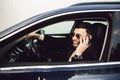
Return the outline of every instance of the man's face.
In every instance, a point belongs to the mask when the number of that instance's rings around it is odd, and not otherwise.
[[[82,28],[75,28],[72,38],[73,42],[73,46],[76,47],[79,45],[80,38],[82,38],[86,37],[87,34],[86,29]]]

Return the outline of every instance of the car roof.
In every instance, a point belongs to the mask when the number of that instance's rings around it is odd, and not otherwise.
[[[71,5],[72,6],[77,6],[88,5],[92,5],[105,4],[120,4],[120,1],[108,1],[110,2],[106,1],[102,2],[101,1],[99,2],[91,2],[79,3]]]

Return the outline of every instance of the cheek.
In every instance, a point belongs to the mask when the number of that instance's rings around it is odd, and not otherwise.
[[[77,43],[73,43],[73,46],[76,47],[79,45]]]
[[[73,40],[73,46],[76,47],[79,45],[79,41],[77,40]]]
[[[71,39],[76,42],[79,42],[79,39],[74,37]]]

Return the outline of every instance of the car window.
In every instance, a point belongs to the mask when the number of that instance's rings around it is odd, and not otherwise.
[[[120,25],[119,20],[120,22],[120,15],[119,17],[120,13],[120,12],[116,12],[114,15],[114,19],[113,17],[114,21],[113,27],[114,25],[113,30],[112,35],[113,33],[111,43],[111,49],[110,54],[111,52],[110,57],[110,59],[109,57],[110,61],[120,61]]]
[[[60,21],[50,23],[44,26],[43,27],[44,23],[41,27],[41,23],[31,26],[32,27],[39,27],[34,31],[25,35],[20,38],[22,40],[18,40],[8,46],[8,50],[4,50],[4,54],[2,58],[1,59],[1,63],[5,63],[24,62],[37,62],[48,63],[58,62],[56,63],[65,62],[69,62],[70,58],[76,47],[74,46],[73,48],[73,34],[77,39],[79,36],[75,34],[74,35],[75,31],[74,31],[80,24],[84,23],[89,24],[89,28],[91,31],[91,33],[88,33],[92,35],[92,40],[89,41],[89,43],[90,47],[93,42],[94,44],[91,48],[91,49],[88,48],[89,51],[90,49],[90,53],[88,52],[89,54],[86,54],[87,52],[84,52],[84,56],[87,58],[84,60],[80,60],[83,61],[102,61],[101,59],[104,49],[104,47],[106,43],[106,38],[109,27],[109,21],[105,16],[106,14],[101,17],[97,16],[94,16],[90,14],[90,16],[81,16],[87,14],[81,14],[83,15],[79,15],[77,19],[76,16],[71,18],[72,19],[62,20],[60,18]],[[34,34],[33,33],[38,34],[36,35],[31,37],[25,37],[29,34]],[[42,32],[44,32],[42,39],[41,40],[41,36],[37,36],[40,35],[41,35]],[[96,54],[91,54],[92,52],[94,53],[95,50]],[[90,39],[89,35],[88,38]],[[76,56],[75,54],[74,58]],[[59,16],[58,19],[59,21]],[[85,57],[80,57],[83,58]],[[95,12],[94,14],[96,14]],[[29,29],[28,30],[29,32]],[[69,49],[70,48],[72,49]],[[97,49],[94,49],[95,48]],[[93,57],[90,57],[91,56]]]
[[[74,22],[75,21],[63,21],[65,22],[61,22],[51,25],[47,26],[41,29],[44,30],[46,34],[66,34],[70,33],[71,30],[73,26]]]

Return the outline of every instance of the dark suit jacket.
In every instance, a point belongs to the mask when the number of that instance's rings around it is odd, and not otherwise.
[[[91,46],[87,48],[87,49],[82,55],[83,59],[79,60],[73,60],[76,61],[98,61],[99,59],[100,52],[99,47],[98,49],[95,43],[96,42],[91,42]],[[52,61],[56,61],[56,59],[63,59],[61,60],[66,62],[70,59],[69,58],[73,52],[74,50],[75,52],[75,49],[72,45],[72,41],[71,44],[67,45],[69,46],[65,48],[67,49],[63,49],[66,50],[63,52],[65,52],[63,55],[62,51],[60,55],[62,56],[62,58],[58,58],[60,57],[55,54],[57,53],[52,53],[55,55],[50,55],[50,53],[49,48],[47,51],[46,49],[47,53],[46,55],[48,55],[48,57],[52,57],[51,61],[52,59]],[[45,36],[45,38],[44,42],[46,46],[46,47],[50,45],[55,46],[55,48],[57,43],[54,43],[57,41],[55,39],[49,36]]]
[[[100,50],[96,47],[94,43],[92,43],[90,47],[89,46],[85,52],[83,52],[82,57],[82,59],[77,59],[75,60],[75,59],[71,61],[97,61],[99,60]],[[76,48],[75,48],[72,46],[71,46],[67,49],[68,53],[67,51],[68,54],[67,57],[69,60],[69,58],[73,52],[74,52]]]

